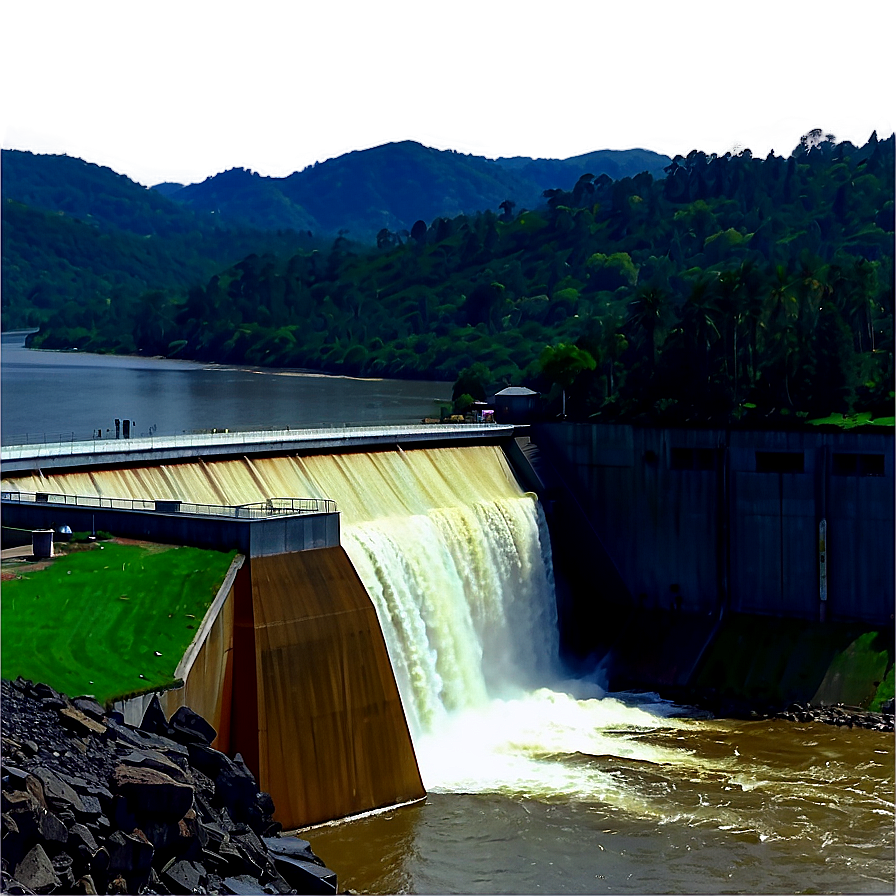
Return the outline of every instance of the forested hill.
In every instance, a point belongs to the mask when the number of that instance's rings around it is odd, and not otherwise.
[[[664,178],[581,175],[571,188],[546,190],[544,207],[526,210],[506,202],[496,211],[415,221],[406,237],[383,227],[376,249],[359,249],[340,235],[323,251],[252,255],[188,291],[149,292],[136,303],[56,313],[33,342],[48,347],[108,348],[224,362],[305,367],[356,375],[459,378],[458,388],[471,395],[490,385],[527,383],[543,391],[566,389],[568,413],[585,418],[694,422],[773,421],[864,411],[893,416],[894,136],[861,146],[835,142],[813,131],[789,157],[709,156],[697,151],[671,161]]]
[[[279,179],[240,169],[233,169],[177,191],[170,184],[160,185],[168,196],[206,214],[214,212],[226,221],[270,229],[289,228],[333,235],[341,231],[356,241],[372,243],[383,228],[396,232],[410,229],[416,221],[495,209],[507,199],[521,207],[541,204],[543,190],[554,188],[570,189],[583,173],[616,177],[632,176],[645,171],[660,177],[670,158],[647,150],[612,151],[604,150],[564,160],[519,158],[490,160],[483,157],[433,149],[409,140],[345,154]]]
[[[50,313],[70,303],[82,307],[131,301],[150,288],[185,289],[252,252],[290,251],[313,242],[305,235],[269,233],[246,227],[225,227],[212,215],[198,213],[107,168],[69,157],[2,150],[2,274],[3,328],[39,326]]]
[[[371,245],[388,230],[402,238],[417,220],[496,208],[506,200],[532,205],[542,203],[543,188],[570,185],[593,162],[593,173],[659,171],[670,159],[644,150],[602,151],[566,161],[519,159],[494,161],[404,142],[348,154],[281,179],[264,177],[242,169],[233,169],[189,187],[167,183],[150,190],[107,168],[71,157],[2,150],[2,267],[3,327],[8,328],[38,326],[66,303],[88,307],[111,302],[123,304],[152,289],[185,289],[251,253],[288,252],[327,245],[339,232]],[[520,172],[520,163],[537,166],[536,174]]]

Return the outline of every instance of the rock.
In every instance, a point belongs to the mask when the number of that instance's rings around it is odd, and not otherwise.
[[[128,831],[133,830],[139,823],[136,815],[125,796],[120,793],[113,798],[110,819],[115,829]]]
[[[207,880],[207,875],[201,865],[189,861],[182,860],[172,862],[163,870],[161,875],[163,882],[174,888],[174,892],[198,893],[200,887],[204,887]]]
[[[296,837],[288,836],[286,837],[264,837],[263,841],[268,850],[276,856],[283,856],[323,865],[322,861],[312,853],[310,842]]]
[[[91,874],[96,877],[105,876],[110,864],[110,854],[107,848],[104,846],[99,848],[91,858],[90,867]]]
[[[86,696],[82,696],[73,698],[72,703],[75,708],[95,721],[100,722],[104,720],[106,715],[104,709],[94,698]]]
[[[119,765],[114,771],[111,783],[112,789],[126,798],[130,809],[137,814],[176,821],[182,818],[192,804],[194,790],[192,786],[179,783],[163,772],[150,768],[143,768],[125,765]]]
[[[78,882],[78,892],[87,896],[97,896],[97,889],[92,877],[89,875],[84,875]]]
[[[70,827],[68,831],[70,844],[76,847],[83,844],[93,856],[98,850],[98,845],[89,829],[84,824],[76,823]]]
[[[60,881],[60,886],[63,888],[63,892],[72,890],[75,882],[75,877],[72,869],[73,865],[73,861],[72,857],[64,852],[60,852],[51,859],[53,869]]]
[[[81,796],[81,801],[84,808],[82,812],[76,814],[83,820],[87,820],[95,818],[102,814],[102,808],[99,800],[95,797],[86,794]]]
[[[275,867],[285,880],[300,893],[311,894],[323,894],[336,893],[337,883],[335,873],[319,864],[280,854],[274,854]]]
[[[182,705],[172,716],[169,722],[173,738],[182,743],[194,742],[211,744],[217,736],[215,729],[203,718],[188,707]]]
[[[291,893],[303,873],[301,888],[311,892],[332,892],[330,873],[302,839],[274,837],[281,827],[272,819],[274,804],[269,794],[259,792],[257,782],[239,755],[232,759],[209,747],[215,730],[188,709],[175,713],[176,726],[165,722],[160,706],[151,704],[144,717],[151,732],[124,724],[121,714],[102,715],[102,708],[90,698],[77,698],[76,704],[51,689],[22,681],[17,685],[2,681],[2,763],[3,850],[0,859],[0,892],[160,893],[189,891],[210,892]],[[63,707],[49,714],[44,707],[57,700]],[[44,888],[37,891],[21,878],[26,876]],[[21,746],[33,731],[33,750]]]
[[[77,709],[65,707],[59,710],[59,716],[60,720],[64,726],[78,735],[93,734],[101,735],[105,732],[106,726],[101,723],[94,720],[84,713]]]
[[[31,687],[27,689],[30,695],[39,700],[50,698],[59,700],[63,702],[61,694],[45,683],[40,683],[31,684]]]
[[[54,852],[58,851],[68,842],[69,834],[65,824],[54,814],[46,810],[41,810],[39,821],[39,833],[44,843]]]
[[[170,728],[167,721],[161,706],[158,696],[155,694],[146,709],[140,726],[140,730],[153,734],[170,737]]]
[[[151,768],[164,773],[181,783],[187,783],[190,776],[186,771],[159,752],[152,750],[135,750],[121,757],[122,764],[138,767]]]
[[[225,878],[223,882],[226,892],[238,896],[253,896],[261,891],[258,881],[246,875],[238,875]]]
[[[49,769],[43,767],[39,767],[34,770],[34,774],[42,783],[48,805],[58,809],[71,808],[77,813],[84,813],[85,809],[80,797],[76,792],[55,773]]]
[[[139,829],[135,829],[131,835],[116,830],[108,839],[109,861],[109,872],[123,875],[126,879],[132,883],[146,876],[151,865],[154,852],[154,848],[147,838]]]
[[[61,710],[67,706],[66,702],[56,697],[47,697],[40,700],[42,708],[47,711]]]
[[[54,870],[52,863],[41,845],[37,843],[15,868],[16,879],[24,886],[36,893],[48,893],[60,886],[61,882]]]

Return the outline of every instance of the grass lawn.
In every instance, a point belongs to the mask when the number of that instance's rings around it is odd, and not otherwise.
[[[105,543],[57,557],[47,568],[18,571],[18,577],[3,581],[0,667],[4,678],[22,677],[47,683],[70,696],[93,694],[100,702],[172,683],[177,666],[215,596],[235,554],[193,548]]]

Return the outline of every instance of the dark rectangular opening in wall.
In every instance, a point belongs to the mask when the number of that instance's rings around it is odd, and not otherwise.
[[[885,476],[884,454],[863,454],[859,456],[859,474],[865,476]]]
[[[885,476],[885,458],[883,454],[868,454],[838,453],[834,452],[832,459],[832,474],[837,475]]]
[[[858,468],[858,455],[850,453],[834,453],[832,459],[832,471],[833,475],[856,475]]]
[[[690,448],[680,447],[672,447],[670,450],[670,468],[679,470],[692,469],[694,462],[694,450]]]
[[[804,473],[804,452],[756,452],[756,471],[767,473]]]
[[[710,448],[671,447],[670,451],[669,464],[671,469],[682,470],[715,470],[715,450]]]

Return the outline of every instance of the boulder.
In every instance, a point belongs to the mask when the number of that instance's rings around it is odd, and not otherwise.
[[[59,717],[62,725],[80,737],[89,734],[101,735],[105,732],[106,726],[100,722],[96,721],[81,711],[74,708],[65,707],[59,710]]]
[[[49,893],[61,885],[61,881],[54,870],[52,862],[43,848],[40,844],[36,844],[18,864],[15,870],[16,880],[33,892],[38,894]]]
[[[122,764],[138,767],[151,768],[164,773],[181,783],[187,783],[190,776],[184,769],[157,751],[153,750],[139,750],[135,749],[120,758]]]
[[[94,698],[88,696],[74,697],[72,703],[75,708],[95,721],[102,722],[105,718],[105,712],[103,708]]]
[[[319,864],[280,854],[274,854],[274,860],[275,866],[279,874],[298,892],[306,894],[335,894],[337,890],[337,882],[335,873]]]
[[[158,695],[154,695],[151,700],[145,711],[140,727],[142,731],[166,737],[170,737],[170,728],[159,700]]]
[[[310,842],[290,835],[283,837],[264,837],[263,842],[270,852],[276,856],[282,856],[323,865],[322,861],[312,852]]]
[[[146,837],[139,829],[135,829],[130,835],[117,830],[108,838],[109,862],[109,875],[121,875],[132,884],[136,881],[145,878],[152,863],[154,852],[153,846]]]
[[[207,881],[207,876],[203,867],[197,863],[184,860],[170,862],[163,870],[161,876],[163,882],[172,888],[174,892],[194,893],[200,892],[200,888],[204,888]]]
[[[163,772],[150,768],[135,767],[121,764],[112,772],[111,789],[125,797],[131,810],[137,814],[177,821],[182,818],[192,804],[194,791],[192,786],[178,782]]]
[[[201,716],[188,707],[182,705],[172,716],[169,721],[169,726],[172,732],[172,738],[184,744],[192,742],[211,744],[217,736],[215,729]]]
[[[85,808],[80,797],[70,785],[65,782],[52,770],[42,767],[34,768],[34,774],[42,783],[48,806],[58,809],[72,809],[76,814],[85,812]]]

